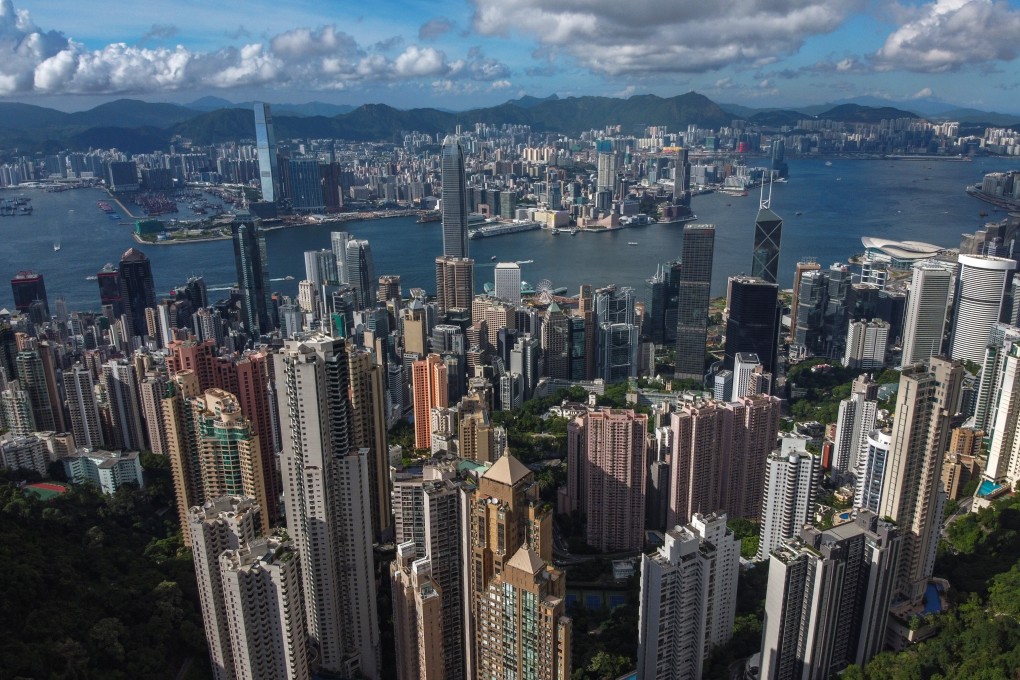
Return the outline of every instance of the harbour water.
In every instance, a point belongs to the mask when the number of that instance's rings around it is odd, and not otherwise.
[[[988,158],[967,162],[931,161],[877,161],[833,159],[830,167],[821,159],[791,159],[790,182],[773,186],[772,209],[784,218],[780,275],[783,287],[791,286],[794,263],[809,256],[826,266],[862,251],[860,237],[868,235],[958,247],[961,234],[979,229],[984,222],[1006,216],[963,193],[965,185],[977,182],[986,171],[1018,169],[1018,162],[1003,158]],[[139,247],[151,259],[158,297],[193,275],[203,275],[213,294],[236,281],[231,241],[140,247],[132,240],[133,219],[111,220],[95,206],[105,195],[95,188],[54,193],[16,188],[0,191],[2,198],[23,194],[32,199],[33,215],[0,218],[0,307],[13,305],[8,281],[18,270],[29,269],[44,274],[49,302],[64,296],[70,309],[99,309],[97,282],[89,280],[107,261],[115,264],[129,247]],[[655,272],[656,264],[679,257],[682,225],[653,224],[600,234],[554,235],[546,231],[531,231],[470,241],[471,255],[476,259],[476,287],[492,279],[493,260],[534,262],[522,265],[523,278],[533,284],[544,278],[574,294],[580,284],[632,286],[640,298],[645,297],[644,281]],[[331,230],[344,230],[371,243],[377,274],[400,274],[404,291],[414,286],[434,291],[434,259],[442,250],[441,226],[438,222],[419,224],[412,217],[312,225],[266,233],[273,290],[296,296],[297,282],[304,277],[303,251],[329,247]],[[724,295],[727,276],[749,271],[758,194],[742,197],[713,194],[693,198],[697,222],[717,225],[712,295]]]

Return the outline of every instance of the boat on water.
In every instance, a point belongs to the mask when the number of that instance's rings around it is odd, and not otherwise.
[[[285,280],[289,281],[294,280],[295,277],[292,275],[288,275],[284,277],[284,281]]]
[[[90,281],[94,281],[98,280],[98,276],[96,275],[85,276],[85,280]]]
[[[826,167],[830,167],[833,165],[831,161],[826,161],[825,164]]]
[[[803,213],[800,211],[796,211],[795,214],[797,216],[801,216]]]
[[[516,264],[520,265],[523,264],[530,264],[534,262],[534,260],[530,259],[529,260],[517,261],[516,260]]]
[[[53,248],[54,252],[56,252],[61,250],[61,245],[58,243],[54,243]]]
[[[495,255],[493,256],[491,256],[490,260],[494,261],[498,258]]]
[[[627,246],[636,246],[640,244],[637,242],[628,242]]]

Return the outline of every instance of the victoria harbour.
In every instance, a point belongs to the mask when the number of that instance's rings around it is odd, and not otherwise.
[[[826,266],[862,251],[861,236],[920,241],[957,248],[961,234],[975,231],[987,221],[1006,217],[964,193],[964,186],[979,181],[984,172],[1013,169],[1001,158],[982,158],[972,162],[833,159],[830,165],[821,159],[792,159],[790,182],[772,186],[772,208],[784,218],[780,285],[790,287],[794,262],[811,257]],[[111,220],[95,206],[107,194],[96,188],[53,193],[21,188],[3,193],[31,197],[34,215],[2,220],[4,247],[0,254],[3,275],[8,278],[24,268],[44,273],[51,297],[65,297],[71,310],[97,308],[96,282],[87,279],[108,262],[116,263],[127,248],[140,247],[152,261],[157,294],[166,292],[193,275],[203,276],[212,291],[226,291],[236,279],[231,241],[139,246],[132,238],[133,219]],[[679,258],[681,224],[653,224],[604,233],[553,234],[545,229],[471,241],[471,255],[476,261],[476,288],[491,280],[492,260],[530,262],[522,265],[522,277],[531,284],[545,279],[575,295],[580,284],[632,286],[641,298],[645,280],[655,272],[652,264]],[[433,292],[435,281],[431,258],[443,252],[440,223],[418,224],[413,216],[317,224],[266,232],[273,290],[293,296],[304,273],[303,251],[329,247],[329,232],[341,229],[372,243],[378,273],[399,274],[405,291],[414,286]],[[727,277],[747,271],[758,196],[753,190],[746,198],[717,193],[695,196],[692,206],[700,222],[717,225],[712,295],[724,295]],[[7,293],[1,304],[12,304]],[[51,246],[59,239],[61,251]]]

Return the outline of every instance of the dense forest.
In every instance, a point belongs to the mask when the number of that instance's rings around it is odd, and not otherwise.
[[[0,588],[4,616],[0,616],[0,680],[82,678],[112,680],[141,678],[195,680],[210,676],[190,550],[185,550],[177,524],[168,459],[143,454],[147,488],[122,487],[115,496],[104,496],[92,485],[75,486],[46,502],[18,486],[19,481],[35,481],[27,471],[5,471],[0,488],[0,558],[5,566]]]

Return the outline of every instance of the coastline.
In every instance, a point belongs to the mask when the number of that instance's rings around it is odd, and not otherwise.
[[[261,227],[265,232],[328,224],[343,223],[364,220],[364,221],[408,217],[419,215],[422,211],[414,209],[398,211],[379,211],[364,213],[343,213],[323,219],[315,219],[305,218],[298,221],[290,221]],[[209,235],[183,239],[151,240],[144,239],[132,229],[131,235],[134,241],[141,245],[155,245],[159,246],[180,245],[218,241],[231,240],[232,236],[224,234]]]

